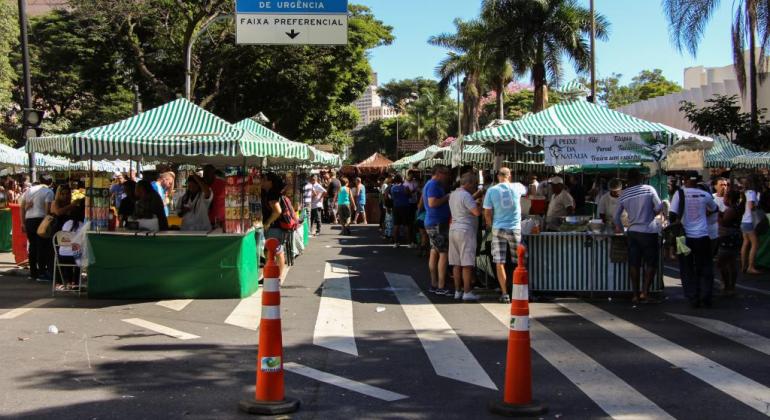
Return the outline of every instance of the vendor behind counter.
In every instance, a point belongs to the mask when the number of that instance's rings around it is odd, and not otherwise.
[[[546,215],[546,230],[558,230],[564,217],[574,214],[575,210],[575,201],[568,191],[565,187],[563,178],[556,176],[549,179],[549,183],[553,194],[549,203]]]

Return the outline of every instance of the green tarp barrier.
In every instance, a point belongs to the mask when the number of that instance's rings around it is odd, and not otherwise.
[[[0,210],[0,252],[12,252],[12,220],[11,213],[10,209]]]
[[[88,233],[91,258],[88,270],[88,294],[90,298],[131,299],[210,299],[243,298],[256,292],[259,278],[258,255],[260,251],[255,234],[212,236],[190,236],[182,235],[142,236]]]

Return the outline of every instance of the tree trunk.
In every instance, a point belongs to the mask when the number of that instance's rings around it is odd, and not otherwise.
[[[749,10],[749,25],[750,29],[749,40],[749,75],[750,97],[751,133],[752,139],[756,139],[759,131],[759,120],[758,97],[758,82],[756,52],[756,30],[757,22],[756,9],[752,10]]]
[[[534,102],[532,111],[536,113],[543,110],[547,107],[548,98],[547,85],[546,72],[544,63],[539,62],[534,65],[532,72],[532,76],[534,87]]]
[[[497,103],[498,119],[501,120],[505,119],[504,105],[505,89],[505,82],[502,78],[498,81],[497,92]]]

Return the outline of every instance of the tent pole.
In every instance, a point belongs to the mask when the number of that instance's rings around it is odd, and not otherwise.
[[[89,159],[89,167],[90,187],[88,191],[89,200],[90,202],[89,215],[92,225],[94,222],[94,193],[93,195],[94,189],[94,184],[93,161],[93,152],[90,152]]]
[[[245,220],[244,216],[245,206],[245,194],[246,172],[246,159],[244,155],[241,171],[242,175],[241,186],[241,202],[240,221],[241,229],[242,233],[245,233]]]

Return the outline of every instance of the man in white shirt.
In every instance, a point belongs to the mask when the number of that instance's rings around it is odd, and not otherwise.
[[[561,218],[566,217],[574,213],[575,209],[575,201],[565,187],[562,177],[555,176],[550,179],[549,182],[552,193],[551,199],[549,203],[546,218],[547,229],[552,230],[558,230],[561,223]]]
[[[310,201],[309,205],[311,213],[311,230],[314,225],[316,228],[315,235],[320,235],[321,231],[322,216],[323,210],[323,203],[327,192],[318,181],[317,175],[311,175],[309,184],[310,186]]]
[[[622,182],[618,179],[612,179],[609,183],[609,191],[600,197],[598,204],[598,213],[601,220],[606,223],[612,223],[618,205],[618,201],[622,188]]]
[[[23,221],[22,229],[27,235],[29,246],[28,254],[31,278],[44,281],[51,280],[53,251],[52,243],[50,238],[41,238],[36,232],[46,215],[50,214],[50,206],[55,196],[54,192],[50,187],[52,183],[52,178],[44,176],[41,183],[31,186],[22,196],[20,200],[21,216]]]
[[[449,243],[448,262],[453,268],[455,291],[454,300],[462,300],[466,302],[473,302],[478,301],[478,296],[473,293],[471,289],[474,279],[473,271],[475,266],[477,241],[478,217],[482,214],[472,194],[477,187],[477,177],[472,173],[465,173],[461,178],[461,186],[451,193],[449,203],[452,220],[449,229]]]
[[[684,188],[674,194],[671,203],[671,220],[674,221],[681,218],[685,233],[687,246],[691,251],[688,255],[679,255],[680,271],[684,293],[694,307],[699,307],[703,305],[710,307],[712,303],[712,292],[714,276],[713,271],[713,262],[711,248],[711,241],[709,236],[708,217],[709,212],[716,212],[718,208],[712,195],[707,192],[697,188],[698,176],[691,176],[687,181]],[[684,203],[680,205],[682,198]]]

